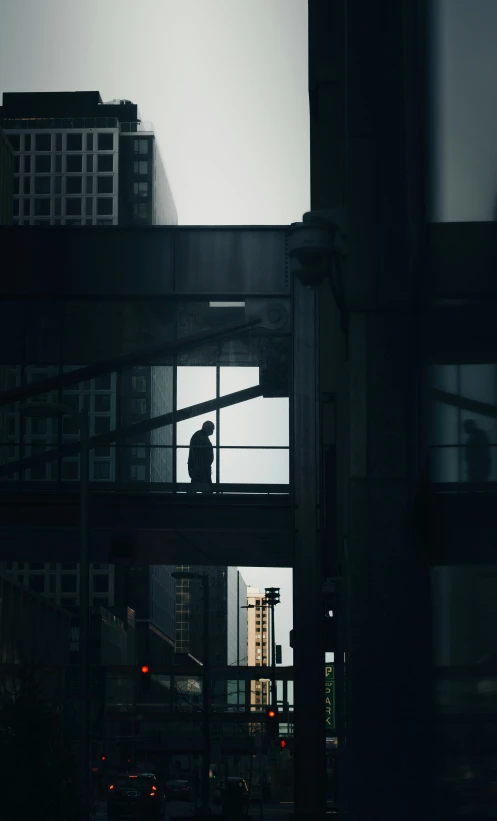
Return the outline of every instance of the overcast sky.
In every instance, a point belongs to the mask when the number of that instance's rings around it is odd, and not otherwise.
[[[141,118],[153,123],[178,212],[180,225],[284,225],[300,219],[310,206],[308,97],[307,86],[307,0],[83,0],[0,0],[0,91],[100,91],[103,100],[128,99],[138,104]],[[277,641],[284,645],[283,663],[292,663],[287,637],[291,624],[291,571],[241,568],[246,582],[255,587],[278,586],[282,588],[282,603],[277,609]],[[277,400],[257,400],[258,413],[271,405],[275,413]],[[223,411],[227,423],[231,412]],[[284,420],[286,410],[278,409]]]

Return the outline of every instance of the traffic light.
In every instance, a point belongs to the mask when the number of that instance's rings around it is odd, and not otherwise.
[[[150,689],[151,679],[150,668],[146,665],[142,665],[140,669],[140,682],[142,689],[148,690]]]
[[[280,739],[279,744],[279,745],[282,750],[286,748],[287,747],[287,743],[285,739]]]
[[[274,708],[270,707],[266,709],[266,734],[269,739],[275,739],[278,737],[279,723],[277,711]]]

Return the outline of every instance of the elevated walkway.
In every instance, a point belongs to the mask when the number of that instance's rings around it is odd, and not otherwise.
[[[192,486],[178,484],[174,494],[171,485],[164,485],[161,491],[102,490],[101,486],[90,493],[90,560],[96,562],[139,562],[145,564],[185,564],[289,567],[293,565],[293,534],[292,505],[288,485],[212,485],[213,494],[191,494],[186,492]],[[28,490],[18,486],[13,489],[4,488],[0,496],[0,518],[2,523],[0,545],[0,561],[79,561],[79,491],[49,490],[45,484]]]

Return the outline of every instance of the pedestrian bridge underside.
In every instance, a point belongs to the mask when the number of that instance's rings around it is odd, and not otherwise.
[[[293,510],[290,478],[292,313],[285,228],[163,228],[105,231],[88,227],[84,230],[43,228],[29,235],[16,228],[0,229],[3,248],[17,261],[16,276],[2,286],[0,308],[0,560],[77,561],[79,549],[80,456],[81,446],[76,417],[58,416],[51,405],[62,404],[87,417],[89,426],[89,502],[90,560],[97,562],[293,566]],[[187,462],[189,438],[207,417],[216,423],[212,485],[207,493],[188,484]],[[47,411],[33,415],[28,403],[47,402]],[[265,421],[278,405],[278,415],[269,433]],[[50,260],[40,272],[40,260]]]

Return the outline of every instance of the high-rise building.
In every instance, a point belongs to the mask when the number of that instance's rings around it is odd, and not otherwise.
[[[177,224],[177,215],[152,126],[139,120],[137,105],[125,99],[103,103],[99,92],[4,93],[0,119],[13,152],[13,221],[15,225],[146,225]],[[136,570],[134,587],[118,576],[116,589],[115,565],[93,564],[90,569],[90,606],[114,609],[120,613],[129,605],[136,609],[137,653],[159,664],[172,658],[175,629],[174,579],[165,565]],[[88,410],[90,434],[101,433],[172,409],[172,367],[159,365],[132,368],[119,374],[109,374],[63,391],[63,402],[78,410]],[[90,482],[117,481],[128,483],[172,480],[172,430],[165,427],[119,449],[119,458],[113,446],[90,451]],[[69,609],[79,605],[78,565],[74,563],[14,562],[5,567],[22,583]],[[47,446],[79,439],[77,421],[65,416],[60,432],[58,419],[25,419],[28,452],[34,453]],[[79,481],[79,456],[27,471],[26,478],[37,481]],[[69,345],[60,361],[41,365],[27,364],[24,377],[30,382],[89,364],[72,355]],[[17,455],[20,419],[14,406],[1,416],[2,444],[11,459]],[[76,302],[71,317],[74,339],[83,332],[80,324],[86,306]],[[20,383],[20,368],[2,369],[6,389]],[[100,306],[106,330],[112,337],[116,317],[111,315],[104,304]],[[134,344],[124,332],[121,342],[127,349]],[[123,306],[123,328],[131,324]],[[46,397],[50,401],[58,402],[57,392]],[[93,351],[91,361],[98,359],[101,351]]]
[[[0,126],[0,225],[8,225],[12,224],[13,201],[14,181],[14,156],[12,147],[2,128]]]
[[[0,125],[5,131],[14,151],[13,223],[19,225],[163,225],[177,224],[177,214],[152,124],[140,121],[137,105],[127,100],[114,100],[104,104],[99,92],[4,93],[0,114]]]
[[[177,566],[177,570],[207,575],[209,590],[209,616],[210,664],[218,666],[228,666],[247,665],[247,625],[244,607],[246,603],[246,593],[247,587],[240,572],[236,567],[219,567]],[[202,584],[198,579],[177,580],[176,595],[176,652],[181,653],[188,653],[201,662],[204,662],[204,618]],[[234,680],[227,683],[224,689],[220,688],[217,694],[220,698],[226,698],[231,703],[244,702],[244,683]]]
[[[270,609],[265,605],[264,595],[258,588],[247,587],[247,662],[249,666],[266,666],[270,665],[271,633]],[[266,680],[250,681],[250,701],[256,708],[260,705],[270,704],[270,681]]]

